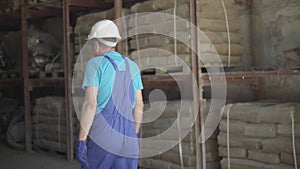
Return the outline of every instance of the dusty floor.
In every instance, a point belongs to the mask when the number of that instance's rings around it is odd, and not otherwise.
[[[64,156],[53,155],[45,153],[41,153],[33,152],[28,153],[24,151],[21,151],[10,148],[6,143],[3,138],[1,138],[0,145],[0,168],[3,169],[80,169],[80,168],[79,164],[75,161],[67,161]]]

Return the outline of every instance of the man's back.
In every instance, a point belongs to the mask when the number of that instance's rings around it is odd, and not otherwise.
[[[87,86],[97,86],[99,90],[97,96],[97,107],[96,114],[101,112],[107,103],[112,93],[112,88],[114,84],[115,80],[115,70],[113,66],[109,60],[103,56],[99,56],[90,59],[87,64],[86,67],[84,79],[82,87],[84,88]],[[140,75],[140,71],[136,63],[127,58],[129,64],[132,80],[134,92],[134,97],[137,89],[143,89]],[[119,70],[124,71],[126,70],[126,67],[124,59],[119,53],[115,52],[109,52],[105,54],[112,59],[118,66]],[[135,107],[135,98],[132,106]]]

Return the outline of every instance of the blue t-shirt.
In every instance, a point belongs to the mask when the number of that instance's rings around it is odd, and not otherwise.
[[[86,65],[82,87],[84,89],[88,86],[94,86],[98,87],[97,101],[97,105],[96,114],[102,112],[108,101],[112,93],[112,89],[114,85],[115,77],[115,70],[113,66],[109,60],[103,56],[97,56],[99,57],[94,57],[89,60]],[[134,91],[134,96],[136,96],[136,91],[139,89],[143,89],[143,87],[140,73],[140,69],[136,63],[129,59],[128,58],[128,62],[130,69]],[[112,58],[114,62],[118,65],[119,70],[125,70],[126,68],[125,60],[123,58],[118,52],[112,51],[105,54],[109,57]],[[133,107],[135,106],[135,98],[134,100]]]

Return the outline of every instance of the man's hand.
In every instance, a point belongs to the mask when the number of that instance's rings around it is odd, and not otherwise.
[[[87,160],[87,150],[86,141],[78,141],[77,143],[76,154],[76,158],[79,162],[81,164],[82,168],[89,168],[89,166]]]

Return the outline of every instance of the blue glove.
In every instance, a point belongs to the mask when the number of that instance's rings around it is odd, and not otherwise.
[[[89,166],[87,160],[87,150],[86,141],[79,141],[77,142],[76,153],[76,158],[79,162],[83,168],[88,168]]]

